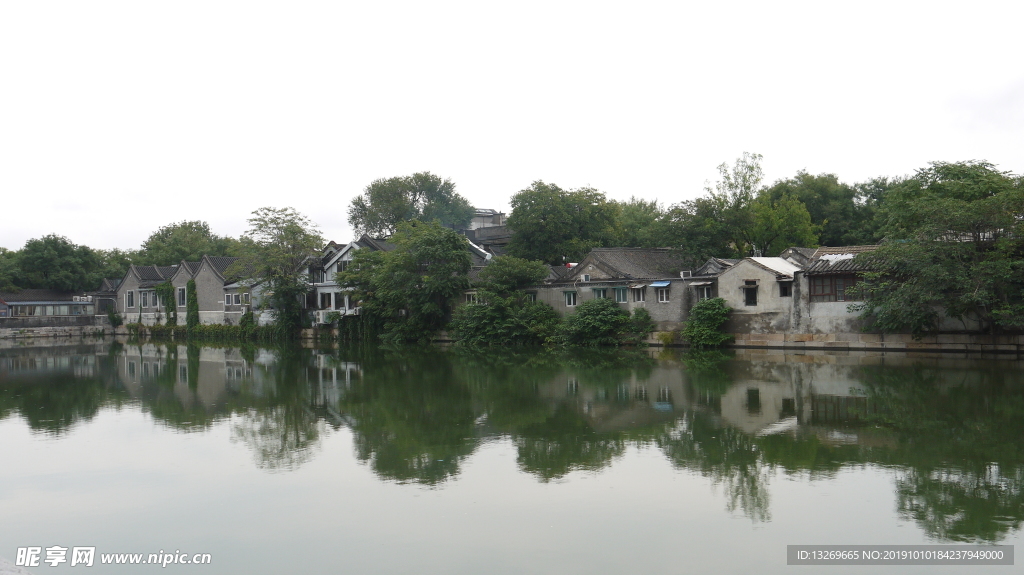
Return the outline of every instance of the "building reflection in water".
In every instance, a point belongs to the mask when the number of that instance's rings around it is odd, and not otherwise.
[[[408,350],[327,350],[108,343],[47,348],[0,350],[0,417],[20,416],[36,431],[60,437],[107,406],[137,405],[158,423],[179,432],[201,432],[223,421],[231,428],[231,440],[251,451],[256,467],[273,472],[294,470],[315,457],[326,437],[343,427],[351,431],[358,458],[383,480],[437,486],[458,475],[463,464],[485,441],[506,440],[516,447],[519,469],[545,482],[579,470],[600,471],[634,446],[656,446],[677,469],[707,477],[726,494],[727,507],[760,522],[771,519],[770,486],[776,472],[801,472],[811,481],[829,477],[845,466],[870,464],[893,470],[899,512],[939,540],[997,541],[1024,521],[1024,452],[1018,443],[1024,434],[1024,384],[1020,362],[1010,359],[980,363],[966,358],[917,358],[886,355],[790,355],[766,353],[649,354],[645,352]]]

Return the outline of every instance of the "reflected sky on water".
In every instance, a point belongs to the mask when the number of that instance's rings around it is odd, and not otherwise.
[[[438,348],[321,350],[295,348],[211,347],[105,343],[0,350],[0,510],[0,555],[13,560],[18,546],[97,546],[97,552],[155,553],[161,550],[212,553],[207,573],[337,573],[461,573],[784,572],[786,544],[1020,543],[1024,508],[1024,377],[1020,360],[863,354],[704,353],[645,351],[474,351]],[[109,566],[110,573],[144,572],[153,566]],[[926,567],[901,567],[901,573],[925,573]],[[36,572],[70,570],[43,565]]]

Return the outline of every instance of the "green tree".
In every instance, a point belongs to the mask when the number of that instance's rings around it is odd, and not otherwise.
[[[413,175],[376,180],[366,187],[363,194],[353,199],[348,210],[349,222],[357,232],[379,237],[387,237],[396,232],[399,223],[411,220],[431,221],[438,220],[442,226],[456,229],[468,227],[475,211],[467,200],[455,191],[455,184],[449,179],[443,179],[428,172],[420,172]]]
[[[96,288],[97,274],[101,265],[100,259],[96,252],[89,247],[76,245],[66,238],[55,234],[51,234],[41,238],[28,240],[23,248],[18,254],[18,263],[17,268],[20,272],[20,287],[29,288],[40,288],[69,291],[82,291]]]
[[[883,183],[884,179],[877,179],[867,183],[853,186],[840,182],[835,174],[812,175],[800,170],[795,177],[778,181],[769,188],[767,193],[774,203],[788,196],[795,198],[806,207],[813,225],[821,228],[820,241],[822,245],[835,246],[873,244],[878,242],[877,228],[873,223],[876,204],[867,200],[872,187]]]
[[[18,266],[19,254],[15,251],[0,247],[0,291],[7,292],[17,291],[19,288],[20,273]]]
[[[478,287],[497,294],[506,295],[524,287],[540,283],[549,273],[549,268],[542,262],[526,260],[512,256],[499,256],[492,259],[490,263],[479,272]]]
[[[450,300],[468,287],[467,275],[472,264],[467,239],[453,230],[444,228],[436,221],[430,222],[410,221],[399,223],[397,231],[389,240],[396,246],[393,251],[383,252],[357,251],[352,266],[338,278],[343,284],[354,288],[356,298],[360,303],[362,320],[378,322],[382,328],[382,338],[391,343],[425,340],[443,327],[450,310]]]
[[[127,272],[131,264],[138,261],[138,252],[134,251],[126,251],[116,248],[108,250],[96,250],[100,260],[100,268],[96,274],[97,277],[93,283],[98,286],[100,282],[104,278],[122,278]]]
[[[618,219],[616,245],[624,247],[640,247],[649,248],[666,246],[664,235],[661,222],[665,212],[656,200],[647,201],[633,196],[627,202],[611,202],[619,208]]]
[[[186,285],[186,324],[189,331],[200,325],[199,309],[195,279],[189,279]]]
[[[985,331],[1018,331],[1024,327],[1024,184],[1021,177],[997,169],[983,160],[957,163],[935,162],[889,190],[879,210],[886,241],[878,250],[858,257],[871,270],[861,285],[865,295],[864,301],[850,307],[861,312],[872,328],[888,332],[909,332],[919,335],[937,330],[944,316],[962,321],[965,328],[975,324]]]
[[[812,224],[807,208],[799,199],[789,194],[784,194],[774,199],[768,192],[761,192],[751,201],[747,210],[749,214],[748,224],[738,230],[738,237],[742,237],[745,246],[744,251],[753,255],[774,256],[791,246],[818,247],[817,238],[819,227]]]
[[[135,264],[167,266],[178,264],[183,260],[198,261],[203,255],[220,256],[239,256],[240,246],[238,239],[214,235],[206,221],[184,221],[163,226],[149,236],[133,259]]]
[[[511,201],[512,211],[506,223],[514,233],[508,247],[508,254],[527,259],[539,260],[549,264],[560,264],[566,261],[580,261],[592,248],[612,245],[616,238],[617,206],[607,200],[605,194],[591,188],[583,188],[567,192],[554,184],[535,181],[532,186],[513,195]]]
[[[648,334],[653,327],[649,314],[645,310],[635,318],[631,318],[630,314],[611,299],[600,298],[586,301],[579,305],[576,311],[564,318],[557,337],[559,343],[571,346],[613,346],[637,342]],[[638,328],[646,333],[635,333]]]
[[[324,242],[318,228],[306,217],[292,208],[275,208],[265,207],[254,211],[248,220],[249,228],[243,236],[244,251],[242,257],[227,271],[250,286],[261,284],[267,300],[276,313],[276,323],[280,336],[287,337],[295,335],[303,324],[303,302],[308,289],[308,262],[319,258]]]

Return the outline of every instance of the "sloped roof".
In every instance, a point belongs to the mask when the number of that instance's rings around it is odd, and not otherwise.
[[[762,268],[782,276],[792,277],[795,272],[801,270],[802,268],[781,257],[752,257],[747,259]]]
[[[650,279],[670,277],[678,277],[680,272],[684,267],[682,258],[669,248],[594,248],[573,271],[574,275],[584,268],[583,263],[592,263],[596,264],[615,276],[626,279]]]
[[[383,239],[372,238],[367,235],[364,235],[354,243],[361,248],[368,248],[380,251],[393,251],[397,246]]]
[[[219,275],[224,278],[225,283],[231,283],[241,278],[251,277],[254,271],[253,266],[249,264],[245,264],[241,269],[231,271],[234,273],[228,274],[229,268],[241,259],[237,257],[207,256],[203,257]]]
[[[712,257],[699,268],[694,273],[693,277],[704,277],[717,275],[740,261],[739,259],[729,259]]]
[[[99,292],[116,292],[118,287],[123,279],[121,278],[103,278],[99,287],[96,291]]]
[[[812,258],[818,248],[812,248],[798,247],[794,246],[786,249],[783,253],[786,251],[792,250],[808,258]]]
[[[806,269],[807,275],[842,274],[856,273],[870,270],[858,259],[857,255],[871,252],[877,249],[878,245],[868,245],[864,246],[826,247],[817,249],[811,262]]]
[[[190,262],[186,261],[182,263],[185,267],[190,276],[194,276],[198,270],[201,264],[202,263],[198,261],[194,262]]]
[[[179,266],[137,266],[133,265],[132,269],[139,279],[139,287],[152,287],[170,279],[177,270]]]
[[[23,289],[17,292],[0,292],[0,301],[9,304],[33,302],[73,302],[73,297],[82,295],[82,292],[44,289]]]
[[[816,249],[811,257],[812,260],[820,259],[824,255],[851,254],[857,254],[876,250],[880,246],[874,245],[860,245],[858,246],[822,247]]]

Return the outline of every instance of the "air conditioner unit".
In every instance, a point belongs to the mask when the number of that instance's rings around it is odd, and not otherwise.
[[[683,270],[685,271],[680,271],[680,278],[684,279],[693,277],[692,276],[692,271],[688,270]]]

